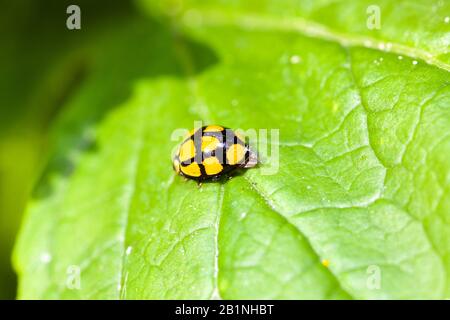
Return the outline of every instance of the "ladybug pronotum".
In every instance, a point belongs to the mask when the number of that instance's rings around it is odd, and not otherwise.
[[[214,125],[210,125],[192,130],[187,138],[182,142],[173,158],[173,166],[175,171],[182,176],[199,181],[210,179],[216,179],[239,168],[249,168],[257,165],[257,158],[255,153],[251,151],[244,138],[231,129],[222,126]]]

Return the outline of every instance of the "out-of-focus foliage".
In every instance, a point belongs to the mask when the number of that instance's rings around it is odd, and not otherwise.
[[[47,133],[49,125],[72,94],[78,90],[93,58],[92,53],[96,38],[102,38],[116,22],[133,19],[129,2],[113,3],[102,1],[76,1],[87,11],[83,13],[84,31],[69,31],[66,27],[66,8],[73,1],[48,1],[19,0],[15,1],[0,1],[0,85],[1,89],[0,94],[0,299],[15,298],[15,275],[11,266],[11,251],[24,206],[34,182],[38,176],[44,161],[47,148]]]
[[[135,8],[149,16],[113,22],[90,46],[88,68],[77,90],[68,95],[52,132],[51,153],[46,170],[30,202],[15,253],[15,265],[20,277],[19,298],[450,298],[450,198],[450,141],[448,25],[444,20],[447,3],[422,1],[381,2],[382,29],[369,31],[366,27],[368,1],[218,1],[142,1]],[[173,129],[190,127],[196,119],[237,128],[280,128],[280,167],[277,175],[261,175],[270,160],[226,182],[205,184],[200,188],[175,176],[170,164],[170,153],[175,143],[169,139]],[[77,265],[81,272],[81,287],[75,290],[67,285],[67,269]],[[367,286],[368,272],[374,267],[381,272],[381,288]]]

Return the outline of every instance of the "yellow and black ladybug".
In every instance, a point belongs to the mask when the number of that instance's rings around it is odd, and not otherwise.
[[[251,151],[244,138],[239,135],[234,131],[226,127],[215,125],[208,125],[191,131],[188,137],[182,142],[173,158],[173,167],[177,173],[188,178],[200,181],[211,179],[216,179],[238,168],[248,168],[257,165],[257,158],[255,153]]]

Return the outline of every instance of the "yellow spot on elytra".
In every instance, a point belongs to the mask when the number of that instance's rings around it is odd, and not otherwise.
[[[218,146],[220,142],[216,137],[212,136],[203,136],[202,139],[202,143],[201,147],[203,152],[206,152],[215,150]]]
[[[243,163],[243,162],[245,158],[245,151],[246,153],[245,147],[239,144],[233,144],[227,151],[226,155],[227,157],[227,163],[231,165],[240,164],[238,163]]]
[[[323,259],[322,261],[322,265],[326,267],[327,268],[328,268],[330,263],[328,259]]]
[[[181,145],[179,156],[180,161],[183,162],[192,158],[195,156],[195,147],[194,142],[190,139],[186,141]]]
[[[212,125],[208,126],[202,131],[207,132],[219,132],[223,130],[224,130],[224,128],[220,126],[215,125]]]
[[[204,159],[203,163],[205,168],[206,173],[209,175],[213,175],[217,174],[221,172],[223,168],[219,161],[220,160],[216,157],[209,157],[205,159]]]
[[[181,166],[181,170],[185,175],[195,177],[199,177],[201,174],[200,168],[198,164],[194,162],[186,166]]]

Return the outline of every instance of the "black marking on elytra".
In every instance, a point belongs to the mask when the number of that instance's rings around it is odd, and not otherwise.
[[[247,147],[246,143],[240,139],[236,134],[234,138],[234,143],[237,144],[241,145],[242,146]]]
[[[224,145],[222,145],[216,149],[214,154],[215,156],[218,160],[221,165],[225,165],[226,163],[226,149]]]
[[[200,169],[201,175],[202,176],[207,176],[206,169],[205,171],[205,166],[201,163],[198,164]]]
[[[203,159],[202,158],[202,152],[201,148],[202,144],[203,128],[200,130],[198,130],[191,136],[193,140],[195,148],[195,152],[194,161],[198,163],[199,164],[201,164]]]
[[[181,166],[185,167],[193,163],[194,161],[195,163],[195,158],[193,157],[180,163],[181,165]]]
[[[245,146],[245,142],[240,139],[235,133],[234,131],[230,129],[226,129],[223,133],[225,144],[229,147],[233,144],[239,144],[243,146]]]
[[[242,167],[246,165],[248,162],[250,157],[250,153],[249,148],[246,148],[245,157],[243,163],[240,164],[241,167],[242,165]]]

